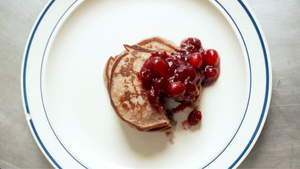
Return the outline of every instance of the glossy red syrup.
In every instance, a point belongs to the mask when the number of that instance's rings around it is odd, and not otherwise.
[[[218,79],[220,72],[220,58],[217,51],[213,49],[206,50],[203,48],[200,40],[196,38],[187,38],[181,42],[180,47],[174,52],[168,54],[164,51],[155,52],[147,59],[139,73],[139,77],[143,86],[148,92],[149,103],[158,111],[162,111],[165,106],[164,98],[172,98],[181,103],[180,105],[175,108],[170,110],[166,110],[168,116],[172,121],[174,113],[175,113],[184,109],[187,107],[192,106],[199,96],[200,94],[200,88],[208,86],[214,83]],[[202,117],[201,112],[194,109],[189,115],[187,121],[190,126],[198,124]]]

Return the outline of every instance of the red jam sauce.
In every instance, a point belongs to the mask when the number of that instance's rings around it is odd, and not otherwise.
[[[218,79],[220,72],[220,58],[217,51],[213,49],[209,49],[205,50],[202,45],[200,40],[196,38],[187,38],[181,42],[180,47],[170,54],[168,54],[164,51],[160,51],[152,53],[151,56],[147,59],[139,73],[139,77],[142,83],[144,89],[148,90],[148,98],[151,105],[158,111],[162,111],[165,107],[165,98],[172,98],[181,103],[180,105],[170,110],[166,110],[167,115],[173,122],[173,114],[193,105],[197,100],[201,91],[201,87],[206,87],[214,83]],[[200,111],[194,110],[189,115],[187,121],[190,126],[194,126],[201,120],[202,116]]]

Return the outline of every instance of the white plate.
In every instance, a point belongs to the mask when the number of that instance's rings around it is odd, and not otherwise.
[[[252,148],[258,137],[265,122],[270,101],[271,91],[271,68],[267,45],[259,26],[246,4],[241,0],[127,0],[88,0],[84,1],[76,0],[52,0],[45,8],[34,26],[25,51],[22,72],[22,89],[25,113],[30,128],[37,143],[48,160],[57,168],[72,168],[76,167],[97,168],[193,168],[212,167],[235,168],[240,164]],[[186,37],[192,36],[200,38],[205,48],[215,48],[221,56],[221,76],[213,86],[204,89],[200,107],[203,113],[203,119],[201,124],[189,131],[184,131],[179,124],[175,133],[174,145],[169,144],[163,133],[142,133],[135,131],[119,120],[112,108],[103,81],[103,71],[105,63],[109,57],[120,53],[123,49],[122,44],[133,44],[141,40],[154,36],[160,36],[171,40],[177,44]],[[179,113],[175,119],[186,119],[187,113]]]

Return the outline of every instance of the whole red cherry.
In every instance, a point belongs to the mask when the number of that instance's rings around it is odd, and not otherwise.
[[[167,87],[167,90],[168,94],[172,97],[176,97],[183,94],[185,91],[185,87],[184,83],[180,82],[174,82],[170,83]]]
[[[200,111],[194,110],[189,114],[188,119],[188,123],[192,126],[193,126],[199,123],[199,122],[202,118],[202,115]]]
[[[205,53],[204,51],[204,56],[203,58],[206,65],[216,66],[219,63],[220,59],[217,51],[213,49],[211,49],[207,50]]]
[[[158,75],[162,77],[163,77],[167,76],[168,70],[169,67],[167,62],[162,59],[158,57],[153,57],[151,60],[150,64],[150,68],[151,70],[154,75]]]
[[[193,53],[193,55],[192,53],[188,59],[188,63],[195,68],[199,68],[202,64],[203,60],[202,59],[202,55],[199,53]]]
[[[214,80],[218,78],[218,72],[219,72],[218,68],[209,66],[206,66],[205,71],[205,78],[207,79]]]

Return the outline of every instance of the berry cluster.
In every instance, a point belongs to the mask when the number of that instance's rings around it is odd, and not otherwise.
[[[217,51],[213,49],[204,50],[200,40],[196,38],[187,38],[180,43],[180,48],[168,55],[165,51],[153,52],[150,58],[146,60],[139,74],[140,79],[144,88],[148,91],[148,98],[150,103],[157,111],[161,111],[165,105],[164,104],[164,98],[175,98],[175,100],[180,102],[185,105],[191,105],[196,101],[200,94],[200,88],[211,85],[218,79],[220,72],[220,59]],[[201,111],[193,110],[188,117],[188,121],[190,125],[196,125],[201,119]],[[175,108],[174,111],[168,111],[169,116],[173,117],[173,115],[178,109]]]

